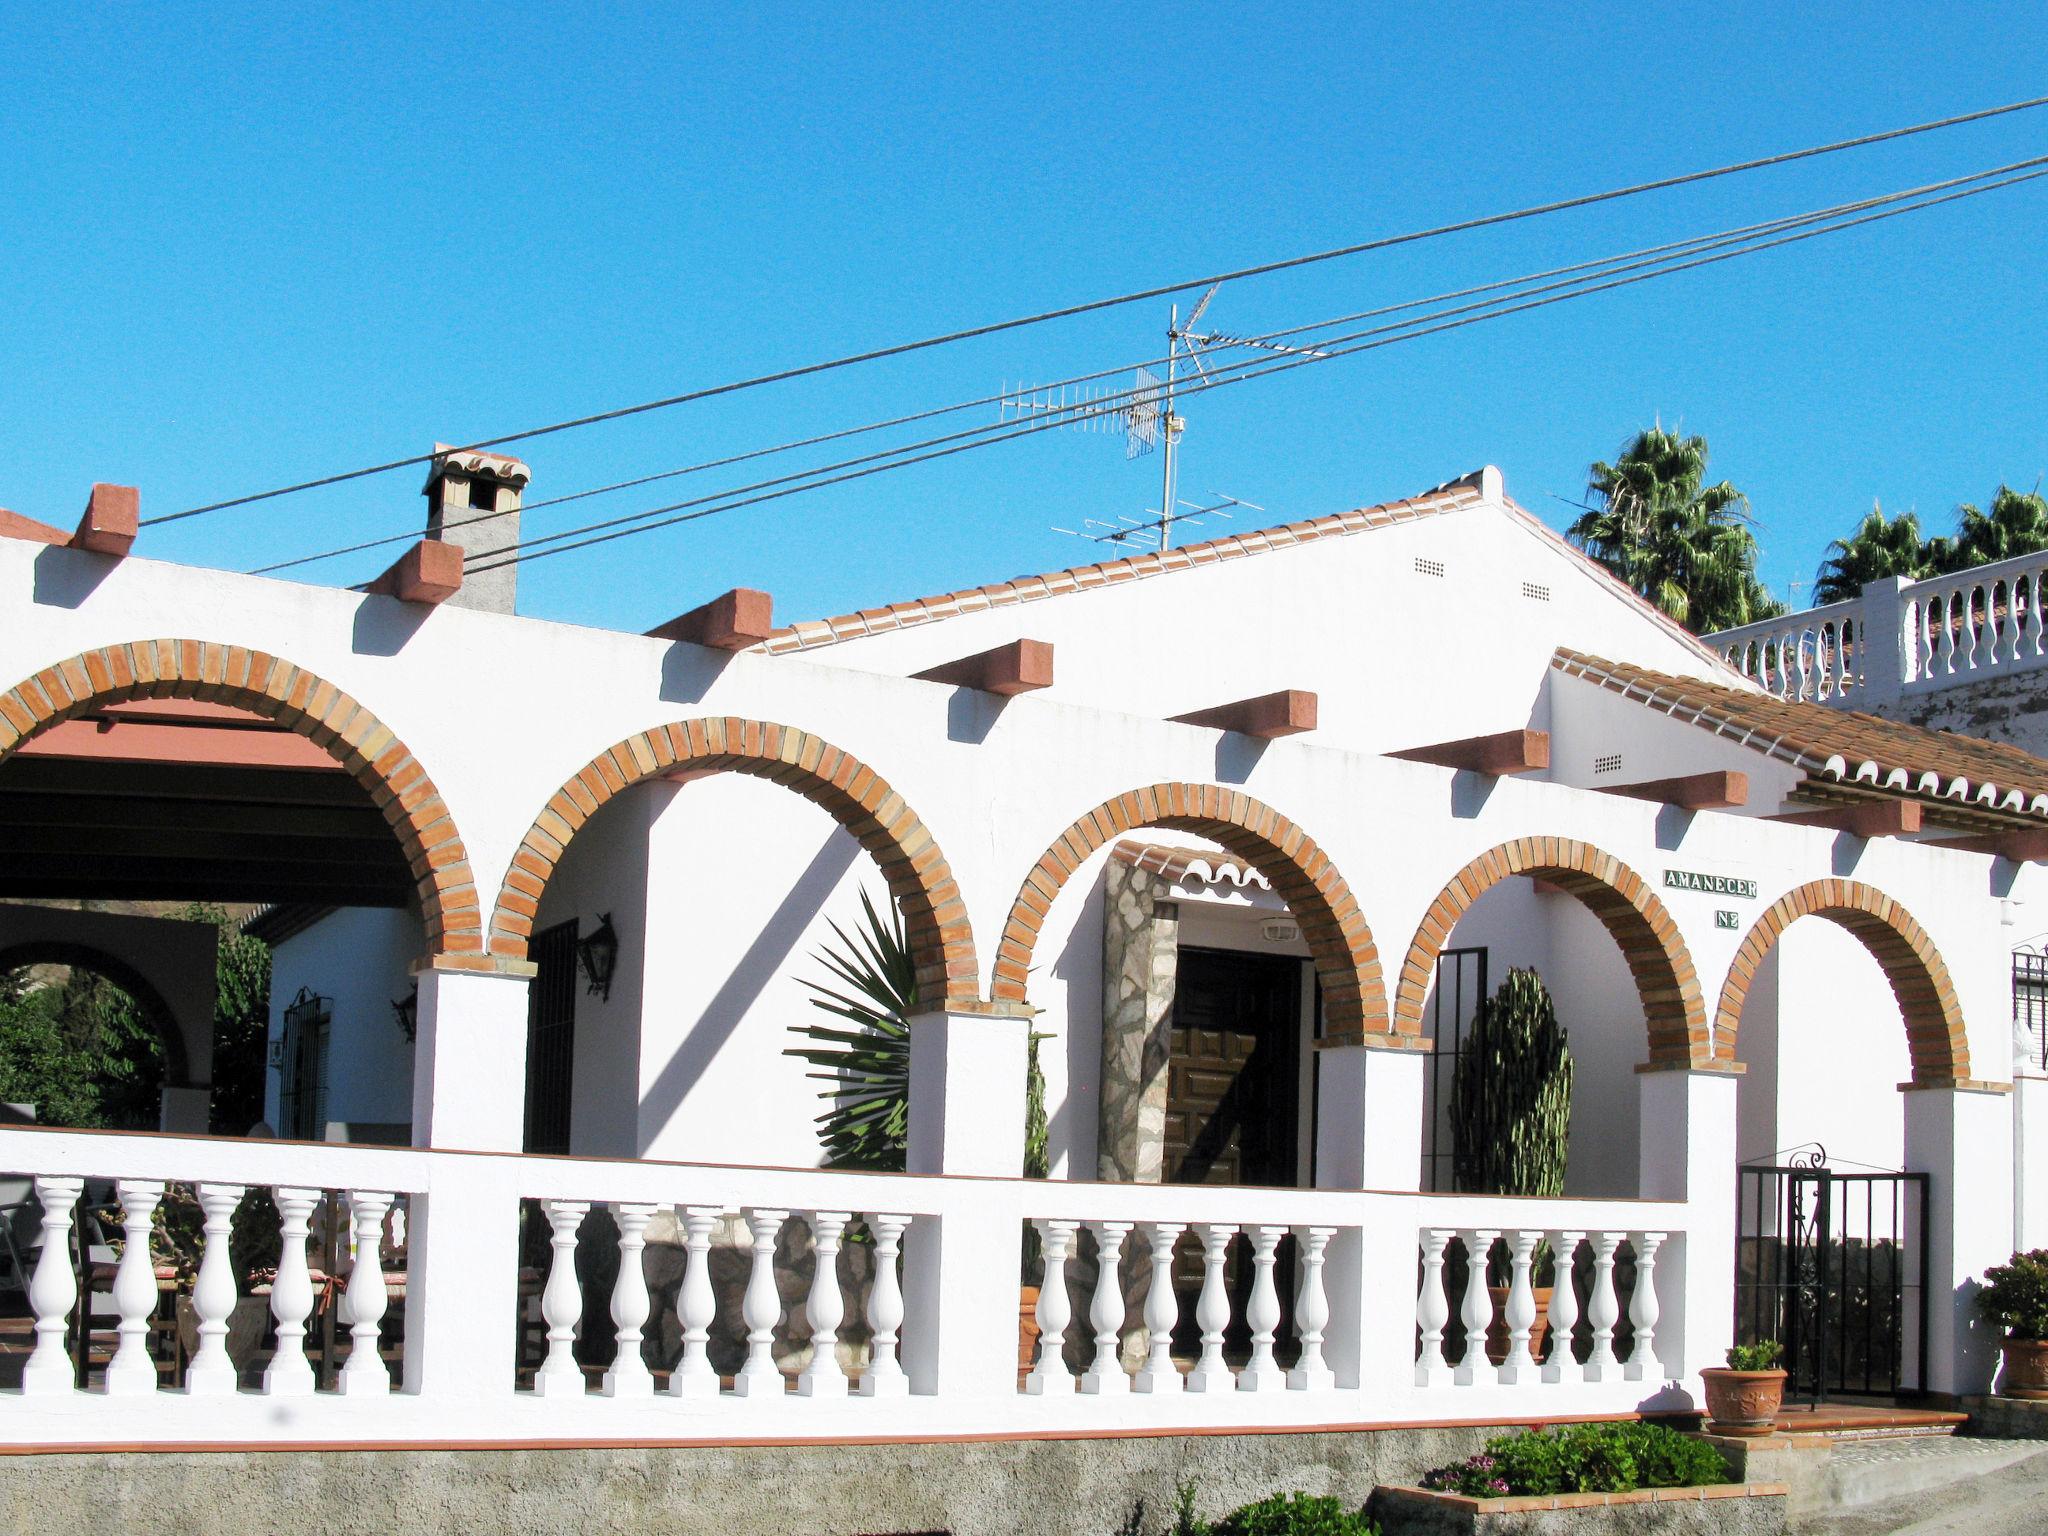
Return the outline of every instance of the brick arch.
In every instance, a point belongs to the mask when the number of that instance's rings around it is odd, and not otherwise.
[[[138,699],[176,697],[222,704],[267,718],[303,736],[328,753],[369,792],[397,836],[415,877],[430,953],[485,966],[480,907],[464,843],[436,786],[406,746],[364,706],[332,684],[300,666],[258,650],[190,639],[155,639],[102,647],[53,664],[0,695],[0,761],[26,741],[95,707]]]
[[[1941,1086],[1970,1080],[1970,1058],[1962,1013],[1947,966],[1927,933],[1906,909],[1876,889],[1856,881],[1830,878],[1809,882],[1787,893],[1766,910],[1745,936],[1733,960],[1716,1012],[1714,1036],[1716,1059],[1733,1062],[1742,1009],[1756,969],[1784,929],[1805,915],[1826,918],[1856,937],[1878,962],[1898,1002],[1907,1033],[1915,1086]]]
[[[594,758],[551,797],[516,851],[493,913],[489,941],[493,956],[523,960],[542,894],[569,841],[601,806],[636,783],[685,771],[694,774],[727,771],[780,783],[830,813],[872,855],[904,917],[921,997],[945,1002],[954,1011],[979,1009],[978,965],[965,904],[944,855],[918,816],[874,769],[815,735],[777,724],[732,717],[675,722],[630,736]]]
[[[1287,903],[1311,949],[1322,987],[1326,1032],[1331,1038],[1389,1033],[1381,968],[1375,944],[1348,884],[1313,839],[1272,808],[1248,796],[1205,783],[1161,783],[1115,797],[1078,819],[1049,847],[1026,878],[1011,909],[994,965],[991,996],[996,1005],[1024,1003],[1026,980],[1040,926],[1065,881],[1096,851],[1122,834],[1148,826],[1175,829],[1210,839],[1259,870]]]
[[[1563,837],[1524,837],[1501,845],[1475,858],[1444,887],[1422,921],[1406,955],[1395,1003],[1395,1028],[1407,1033],[1420,1033],[1422,1011],[1439,954],[1461,915],[1486,891],[1513,875],[1535,876],[1577,898],[1599,919],[1621,950],[1637,986],[1646,1017],[1650,1064],[1669,1067],[1704,1066],[1712,1060],[1712,1046],[1701,988],[1690,955],[1669,912],[1645,881],[1621,861],[1589,844]]]

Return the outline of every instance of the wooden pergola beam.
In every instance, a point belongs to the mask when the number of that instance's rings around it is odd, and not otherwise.
[[[0,537],[13,537],[52,546],[84,549],[116,558],[127,556],[139,531],[139,493],[137,488],[96,482],[92,487],[84,514],[74,532],[68,534],[60,528],[0,508]]]
[[[2009,831],[1936,840],[1930,841],[1929,846],[1951,848],[1969,852],[1988,853],[2016,863],[2031,862],[2048,862],[2048,828],[2015,828]]]
[[[456,544],[433,539],[422,539],[410,547],[384,572],[367,585],[366,591],[426,605],[439,605],[454,596],[462,586],[464,561],[462,549]]]
[[[1235,732],[1262,739],[1273,739],[1316,729],[1319,697],[1312,691],[1287,689],[1260,696],[1169,717],[1174,722]]]
[[[1685,810],[1724,809],[1743,806],[1747,803],[1749,786],[1747,773],[1737,770],[1715,770],[1706,772],[1627,784],[1592,786],[1601,792],[1671,805]]]
[[[1922,830],[1923,808],[1917,800],[1877,799],[1816,811],[1777,814],[1766,819],[1790,825],[1830,828],[1863,838],[1914,834]]]
[[[1054,680],[1053,662],[1054,650],[1052,643],[1030,639],[1019,640],[917,672],[913,678],[1009,696],[1050,687]]]
[[[724,651],[740,651],[767,639],[774,629],[771,594],[755,589],[735,588],[647,632],[656,639],[686,642]]]
[[[1550,764],[1550,734],[1545,731],[1522,729],[1418,747],[1389,753],[1391,757],[1495,776],[1505,776],[1547,769]]]

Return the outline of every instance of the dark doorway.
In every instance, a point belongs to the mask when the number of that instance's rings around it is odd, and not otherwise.
[[[571,1151],[571,1097],[573,1078],[578,922],[573,919],[535,934],[528,951],[538,970],[529,988],[529,1006],[524,1150],[531,1153],[566,1155]]]
[[[1184,948],[1179,952],[1175,998],[1171,1018],[1164,1162],[1169,1182],[1291,1187],[1299,1181],[1300,960],[1233,951]]]

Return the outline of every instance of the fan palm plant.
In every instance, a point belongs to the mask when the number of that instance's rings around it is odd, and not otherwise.
[[[1921,579],[1942,569],[1939,562],[1947,558],[1951,541],[1944,539],[1925,540],[1916,516],[1910,510],[1888,519],[1877,502],[1846,539],[1832,540],[1826,558],[1816,573],[1814,600],[1821,605],[1854,599],[1866,584],[1888,578]]]

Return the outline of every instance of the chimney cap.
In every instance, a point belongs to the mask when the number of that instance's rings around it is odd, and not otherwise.
[[[477,450],[459,450],[453,445],[437,442],[423,493],[429,493],[444,476],[451,472],[471,478],[486,477],[494,481],[522,488],[531,480],[530,470],[526,463],[514,457]]]

